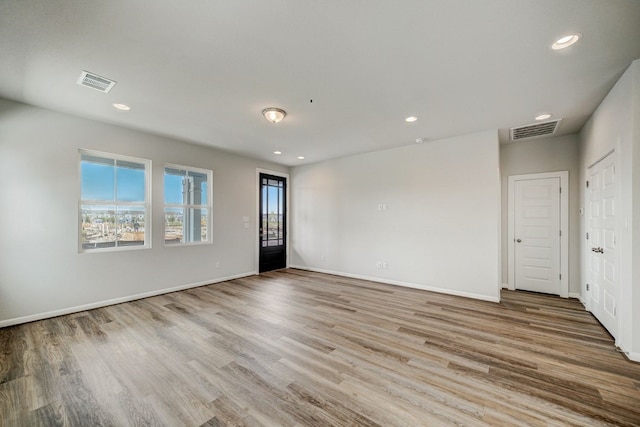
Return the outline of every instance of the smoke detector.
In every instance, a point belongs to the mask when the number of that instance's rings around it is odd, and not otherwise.
[[[109,92],[117,82],[109,79],[87,71],[83,71],[77,81],[77,84],[105,93],[109,93]]]
[[[519,127],[510,128],[510,137],[511,141],[516,141],[518,140],[535,138],[547,136],[555,134],[558,130],[561,119],[540,123]]]

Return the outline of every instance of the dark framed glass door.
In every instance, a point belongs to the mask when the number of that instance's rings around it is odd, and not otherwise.
[[[286,211],[287,202],[286,197],[286,178],[262,173],[260,175],[260,192],[259,215],[260,222],[259,231],[260,235],[259,242],[259,272],[263,272],[285,268],[287,260],[286,257],[287,222]]]

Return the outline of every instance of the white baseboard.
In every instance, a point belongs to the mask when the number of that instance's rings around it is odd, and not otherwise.
[[[505,283],[502,283],[502,289],[509,289],[509,284]]]
[[[460,291],[443,288],[424,285],[374,277],[336,271],[314,268],[305,266],[291,265],[290,268],[310,271],[346,277],[399,286],[423,290],[433,292],[469,298],[497,303],[500,302],[500,298]]]
[[[640,353],[634,352],[628,352],[630,353],[625,353],[628,359],[634,362],[636,362],[640,363]]]
[[[582,297],[583,296],[579,293],[569,293],[567,298],[571,298],[578,299],[581,304],[586,307],[586,303]]]
[[[0,320],[0,328],[40,320],[84,311],[150,297],[174,292],[207,285],[255,275],[258,273],[254,271],[225,277],[208,280],[200,282],[187,284],[169,288],[147,292],[130,296],[123,297],[77,306],[41,313],[4,320]]]

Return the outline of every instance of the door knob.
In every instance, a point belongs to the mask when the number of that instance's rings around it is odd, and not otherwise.
[[[519,243],[523,241],[521,239],[517,239],[516,242]]]

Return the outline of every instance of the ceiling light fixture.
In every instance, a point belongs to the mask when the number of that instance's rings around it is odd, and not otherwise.
[[[306,158],[303,156],[300,156],[296,157],[300,160],[302,160]]]
[[[405,117],[405,122],[408,122],[409,123],[417,121],[418,118],[414,116],[410,116],[406,118]]]
[[[551,118],[551,114],[545,113],[541,114],[540,114],[534,118],[538,121],[545,120]]]
[[[582,35],[579,33],[572,34],[566,35],[558,39],[553,43],[552,48],[554,50],[559,50],[564,49],[576,43],[580,39]]]
[[[119,103],[112,103],[113,107],[119,110],[124,111],[128,111],[132,108],[127,105]]]
[[[274,154],[279,155],[283,154],[282,153],[281,151],[274,151]]]
[[[425,138],[419,137],[421,138],[418,138],[415,140],[417,144],[421,144],[425,142]]]
[[[277,123],[283,120],[287,113],[283,110],[278,108],[271,107],[263,110],[262,113],[267,120],[272,123]]]

